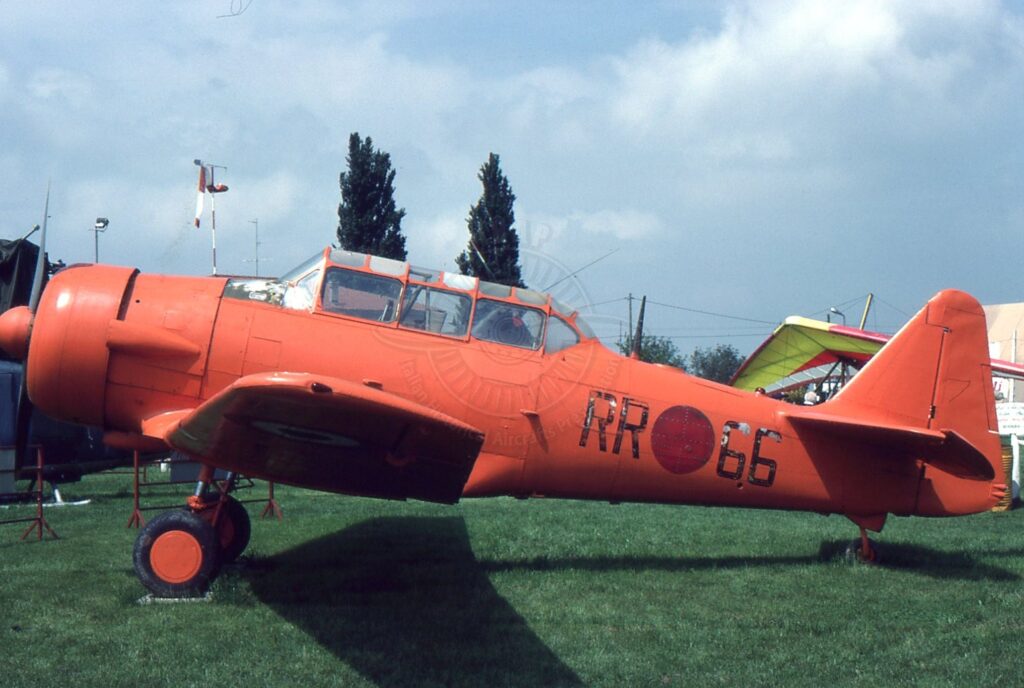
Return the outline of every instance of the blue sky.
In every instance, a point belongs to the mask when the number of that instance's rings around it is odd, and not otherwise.
[[[955,0],[944,2],[652,2],[633,7],[607,2],[253,2],[230,19],[231,0],[163,3],[0,2],[0,218],[3,236],[20,236],[40,219],[47,180],[52,180],[50,253],[69,262],[92,260],[94,217],[112,220],[101,242],[101,259],[155,272],[209,273],[209,234],[193,228],[195,157],[225,165],[230,191],[218,199],[218,264],[222,272],[252,272],[254,218],[260,219],[262,272],[283,272],[334,239],[339,182],[350,132],[359,131],[391,154],[412,262],[454,269],[453,258],[466,244],[465,216],[481,191],[475,175],[490,151],[498,153],[515,192],[527,280],[539,287],[614,250],[611,255],[556,289],[560,297],[592,308],[600,334],[614,340],[627,313],[625,294],[646,294],[655,302],[765,322],[718,318],[660,305],[648,310],[648,331],[674,337],[682,352],[723,340],[747,353],[786,314],[821,315],[835,304],[855,322],[869,290],[881,298],[869,327],[891,331],[939,288],[964,288],[987,304],[1024,300],[1019,270],[1024,224],[1024,6],[1018,2]]]

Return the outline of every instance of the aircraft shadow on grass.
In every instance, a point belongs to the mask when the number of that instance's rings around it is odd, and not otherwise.
[[[463,520],[457,517],[395,517],[369,520],[266,559],[255,559],[242,570],[255,596],[369,680],[381,685],[539,685],[580,686],[582,682],[532,631],[520,615],[497,593],[472,551]]]
[[[999,582],[1013,582],[1021,580],[1019,575],[1006,569],[982,562],[968,554],[962,552],[939,550],[919,545],[885,542],[876,542],[875,546],[881,560],[880,567],[916,573],[937,579],[984,580]],[[819,552],[819,560],[826,560],[842,558],[850,544],[849,540],[822,542]]]
[[[551,571],[564,570],[581,570],[599,572],[623,570],[696,571],[700,570],[821,564],[825,562],[846,560],[851,540],[822,541],[817,555],[796,556],[728,557],[674,557],[670,556],[614,557],[539,557],[530,559],[489,561],[478,564],[487,572],[518,570]],[[881,568],[912,572],[940,579],[986,580],[995,581],[1017,581],[1021,578],[1011,571],[980,562],[967,554],[937,550],[923,546],[876,542],[875,546],[881,555]]]
[[[365,677],[379,685],[582,685],[580,679],[534,634],[521,616],[496,592],[487,575],[510,570],[552,571],[573,569],[594,571],[637,570],[685,571],[760,566],[813,565],[843,559],[850,540],[824,541],[816,555],[752,557],[543,557],[519,560],[478,561],[474,556],[463,520],[458,517],[394,517],[369,520],[271,557],[254,559],[240,569],[256,597]],[[907,544],[881,543],[882,567],[945,579],[1019,581],[1019,575],[978,561],[969,555]]]

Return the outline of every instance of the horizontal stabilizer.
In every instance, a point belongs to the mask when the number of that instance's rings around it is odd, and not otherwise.
[[[934,430],[929,428],[861,420],[841,415],[822,412],[815,408],[802,409],[784,412],[794,427],[826,431],[831,435],[861,444],[875,444],[906,452],[909,458],[919,458],[941,469],[961,478],[990,481],[996,476],[991,464],[985,455],[954,430]]]

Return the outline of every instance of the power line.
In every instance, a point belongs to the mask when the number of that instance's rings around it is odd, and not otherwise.
[[[620,249],[616,248],[581,267],[565,276],[541,290],[545,292],[550,292],[553,287],[574,276],[586,269],[612,255]]]
[[[769,321],[725,314],[675,305],[652,301],[648,301],[650,304],[688,312],[717,317],[774,326],[778,321]]]
[[[619,301],[623,301],[627,300],[627,297],[616,297],[618,298],[611,299],[593,304],[587,304],[582,308],[596,308],[596,307]]]
[[[672,339],[694,339],[723,338],[750,337],[757,337],[766,338],[772,333],[768,332],[762,332],[758,333],[747,333],[725,334],[711,334],[689,335],[674,335],[666,336],[663,338]]]
[[[771,332],[762,332],[760,333],[715,334],[689,335],[673,335],[669,336],[653,335],[661,339],[721,339],[743,337],[754,337],[767,338]],[[603,335],[598,335],[597,339],[617,341],[621,340],[622,336],[613,334],[605,334]]]
[[[909,319],[912,315],[905,311],[878,297],[876,293],[875,299],[879,301],[890,308],[900,313],[905,316]]]

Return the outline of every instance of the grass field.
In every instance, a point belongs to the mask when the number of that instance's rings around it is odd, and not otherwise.
[[[98,475],[65,489],[65,498],[94,498],[89,506],[47,509],[47,517],[62,539],[18,542],[23,525],[0,528],[0,686],[426,685],[430,686],[821,685],[1020,685],[1017,645],[1024,626],[1024,550],[1018,530],[1024,523],[1024,511],[956,519],[892,519],[880,537],[883,566],[847,564],[842,553],[857,530],[844,518],[776,512],[508,499],[469,501],[455,507],[358,499],[279,488],[285,521],[255,520],[248,553],[215,582],[213,603],[138,605],[144,592],[131,571],[130,554],[135,532],[124,528],[131,511],[128,475]],[[183,498],[165,488],[144,498],[149,504],[179,503]],[[0,510],[0,519],[28,515],[26,506]]]

